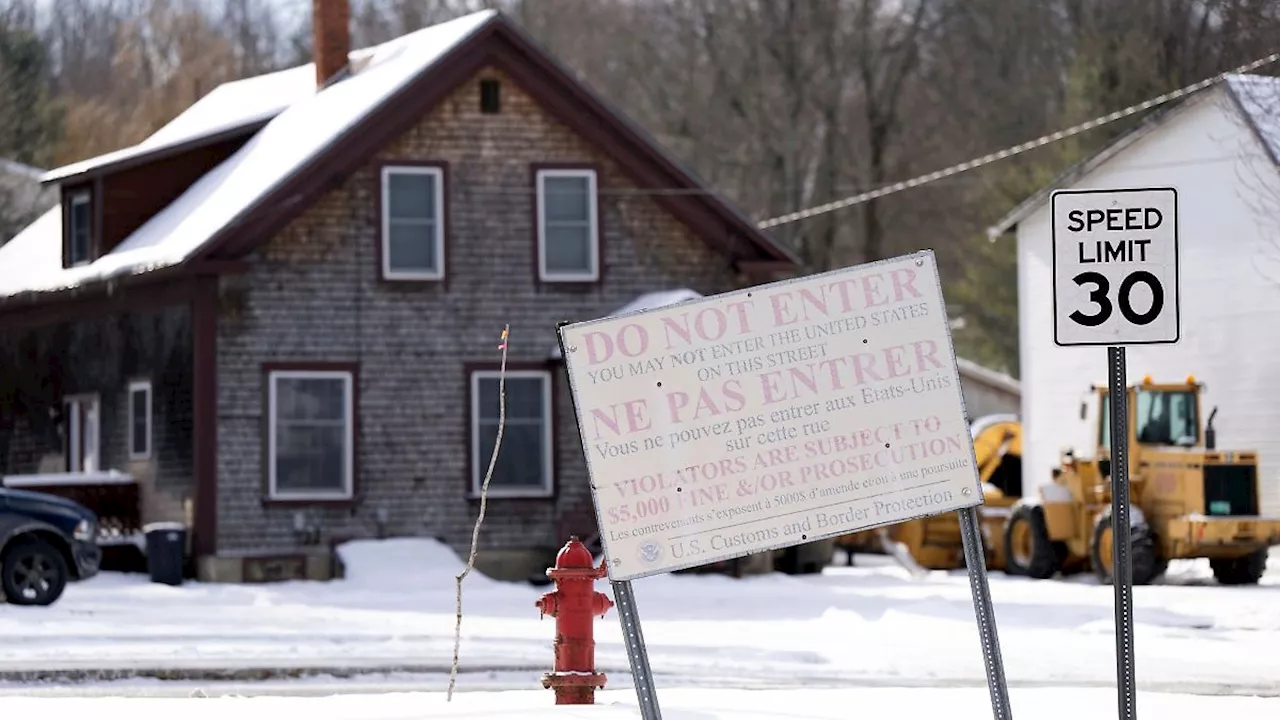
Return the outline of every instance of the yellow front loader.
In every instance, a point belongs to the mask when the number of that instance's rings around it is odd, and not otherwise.
[[[1003,529],[1012,507],[1022,496],[1022,431],[1016,415],[1001,414],[982,417],[973,422],[970,429],[980,478],[983,484],[984,504],[978,508],[982,523],[983,541],[988,569],[1004,569]],[[917,574],[925,569],[940,570],[965,568],[958,513],[949,513],[916,519],[873,530],[862,531],[838,538],[837,546],[848,552],[851,564],[853,552],[875,553],[884,552]]]
[[[1216,407],[1203,428],[1200,423],[1202,386],[1191,376],[1183,383],[1154,383],[1149,376],[1139,384],[1127,387],[1132,570],[1134,585],[1148,584],[1160,576],[1171,559],[1208,558],[1215,576],[1221,584],[1256,584],[1264,574],[1269,546],[1280,545],[1280,519],[1261,517],[1257,453],[1252,450],[1217,450],[1212,423]],[[1035,496],[1015,503],[1003,536],[1010,560],[1005,571],[1041,579],[1089,567],[1104,583],[1112,582],[1111,447],[1108,389],[1095,386],[1081,409],[1081,419],[1090,416],[1088,403],[1094,403],[1092,435],[1097,444],[1093,458],[1080,458],[1068,450],[1050,482],[1039,487]]]

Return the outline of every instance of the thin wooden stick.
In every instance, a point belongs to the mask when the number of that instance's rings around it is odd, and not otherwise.
[[[487,492],[494,470],[502,439],[505,422],[505,374],[507,361],[509,324],[502,331],[502,343],[498,346],[502,352],[499,376],[499,417],[495,443],[481,489],[479,513],[474,526],[470,551],[466,565],[460,574],[456,575],[456,614],[455,639],[450,679],[447,694],[447,702],[451,702],[459,666],[460,637],[462,618],[462,582],[473,568],[478,548],[478,535],[486,512]]]

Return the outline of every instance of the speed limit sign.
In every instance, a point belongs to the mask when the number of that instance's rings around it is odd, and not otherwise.
[[[1060,346],[1166,344],[1178,342],[1180,335],[1177,194],[1173,187],[1093,190],[1058,190],[1051,197],[1052,218],[1054,325],[1055,343]]]

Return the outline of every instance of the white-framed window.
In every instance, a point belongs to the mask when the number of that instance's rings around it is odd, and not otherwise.
[[[439,280],[444,277],[445,259],[445,217],[444,170],[439,166],[385,166],[381,172],[381,252],[383,278],[393,280]]]
[[[88,190],[71,193],[67,202],[66,221],[68,266],[76,266],[86,264],[92,261],[91,253],[92,241],[92,196]]]
[[[153,429],[152,412],[152,385],[150,381],[143,380],[131,382],[128,387],[129,459],[134,460],[145,460],[151,458]]]
[[[351,371],[277,370],[268,373],[268,493],[271,500],[347,500],[354,496],[355,413],[354,408],[354,379]]]
[[[63,401],[64,415],[64,456],[66,460],[67,472],[81,472],[90,473],[97,472],[101,469],[100,440],[100,398],[95,394],[67,396]]]
[[[597,180],[595,171],[590,169],[541,169],[536,172],[537,198],[537,236],[539,276],[544,282],[593,282],[599,279],[599,256]]]
[[[492,497],[549,497],[553,490],[552,377],[550,372],[538,370],[507,370],[505,380],[506,413],[501,445],[487,493]],[[499,425],[499,370],[472,371],[471,378],[471,494],[478,496],[491,459]]]

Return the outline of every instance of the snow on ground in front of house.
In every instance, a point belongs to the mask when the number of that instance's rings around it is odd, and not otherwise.
[[[454,624],[454,577],[463,564],[453,552],[432,540],[359,541],[342,547],[349,578],[328,583],[294,582],[268,585],[150,584],[144,576],[109,573],[69,587],[60,603],[48,608],[0,607],[0,670],[149,667],[360,667],[434,674],[419,689],[443,689],[452,655]],[[881,556],[858,556],[858,568],[830,567],[821,575],[732,578],[721,576],[659,576],[634,582],[652,667],[665,686],[848,685],[976,685],[985,679],[965,572],[937,572],[916,580]],[[1259,587],[1215,586],[1205,561],[1174,563],[1165,584],[1134,588],[1137,679],[1149,690],[1280,693],[1280,553],[1272,553],[1272,571]],[[1109,685],[1114,683],[1113,592],[1084,575],[1070,580],[1034,581],[991,574],[991,585],[1007,676],[1014,685]],[[540,619],[533,602],[545,590],[519,583],[501,583],[472,572],[464,584],[464,620],[460,688],[537,688],[537,676],[552,664],[553,619]],[[631,686],[616,610],[596,623],[598,667],[610,674],[610,689]],[[486,672],[503,674],[503,683],[487,679]]]
[[[448,703],[442,693],[351,695],[317,698],[262,697],[258,698],[148,699],[122,698],[0,698],[0,712],[6,717],[128,717],[132,720],[226,720],[276,720],[289,717],[327,720],[472,720],[479,718],[508,718],[524,720],[632,720],[640,718],[633,693],[611,690],[600,693],[594,706],[554,706],[548,692],[520,691],[514,692],[458,694]],[[823,690],[807,689],[778,691],[674,690],[659,692],[664,720],[843,720],[850,717],[944,717],[950,720],[988,720],[993,716],[985,689],[891,689]],[[1196,720],[1208,716],[1229,717],[1233,720],[1273,720],[1280,712],[1280,698],[1216,697],[1140,693],[1137,706],[1140,715],[1168,720]],[[1013,717],[1055,720],[1113,717],[1117,711],[1115,691],[1096,689],[1035,689],[1011,691]]]

